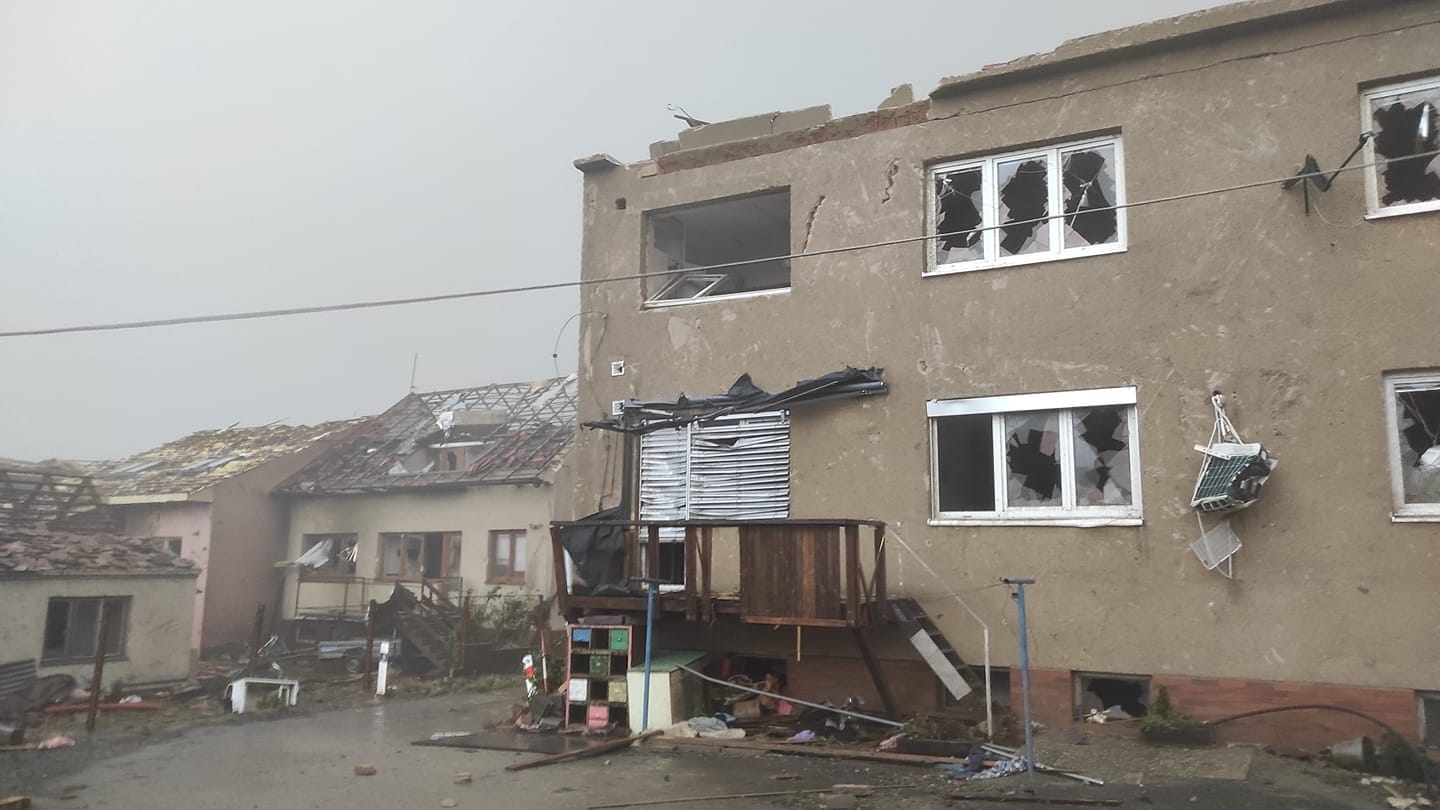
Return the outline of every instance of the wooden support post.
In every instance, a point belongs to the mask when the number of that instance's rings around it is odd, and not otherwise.
[[[255,673],[258,663],[259,652],[262,642],[264,623],[265,606],[262,602],[257,608],[253,626],[249,658],[246,668],[245,674],[252,677]]]
[[[374,610],[377,604],[372,600],[367,611],[366,624],[366,635],[363,670],[363,694],[372,695],[372,675],[375,623]]]
[[[684,548],[685,554],[684,573],[685,613],[686,621],[696,621],[698,616],[698,603],[696,581],[698,577],[698,528],[694,526],[685,526]]]
[[[654,579],[659,579],[659,554],[660,550],[659,525],[649,525],[648,530],[645,576]]]
[[[712,624],[715,620],[715,608],[711,586],[711,573],[713,562],[712,550],[713,546],[712,527],[706,526],[701,529],[700,542],[700,557],[702,569],[701,580],[701,596],[704,602],[706,620]]]
[[[459,625],[457,636],[458,648],[456,658],[458,672],[462,675],[467,674],[466,661],[466,656],[468,648],[468,631],[471,614],[471,594],[464,594],[461,598]]]
[[[853,628],[861,625],[860,619],[864,601],[861,584],[861,576],[859,564],[859,524],[850,523],[844,526],[845,548],[845,568],[847,579],[845,589],[846,613],[848,624]]]
[[[874,657],[861,629],[855,627],[852,632],[865,663],[878,692],[887,715],[894,719],[901,719],[897,704],[882,670],[878,662]]]
[[[97,644],[92,675],[90,700],[86,722],[86,728],[87,734],[93,734],[95,729],[101,694],[103,690],[103,675],[105,656],[109,630],[104,601],[101,599]]]
[[[888,601],[886,556],[884,539],[886,532],[885,526],[882,522],[874,527],[874,545],[875,549],[874,570],[874,592],[878,610],[880,616],[887,616],[889,609]]]

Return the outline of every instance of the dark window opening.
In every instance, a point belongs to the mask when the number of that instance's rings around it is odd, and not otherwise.
[[[1370,101],[1374,135],[1373,145],[1377,156],[1392,161],[1377,169],[1380,178],[1379,203],[1384,206],[1440,200],[1440,155],[1426,154],[1440,149],[1440,96],[1440,81],[1432,85],[1404,92],[1376,95]]]
[[[1003,256],[1050,251],[1049,226],[1043,219],[1047,216],[1049,195],[1047,158],[1040,157],[997,163],[997,172],[1000,191],[1000,216],[1004,225],[1001,229],[1003,236],[1000,242]]]
[[[45,629],[43,636],[42,661],[50,662],[81,661],[93,659],[100,642],[102,614],[104,619],[104,649],[106,658],[122,657],[124,653],[131,597],[120,597],[72,598],[51,598],[47,605]]]
[[[1075,704],[1075,716],[1081,719],[1093,710],[1102,713],[1110,712],[1112,716],[1144,717],[1148,712],[1151,683],[1149,676],[1075,673],[1074,678]]]
[[[786,256],[791,252],[790,197],[788,190],[704,203],[647,216],[647,273],[657,275],[646,284],[649,302],[676,302],[790,287],[790,267],[788,259],[777,259],[739,266],[706,270],[709,266]]]
[[[969,415],[943,417],[935,419],[939,512],[994,512],[996,507],[992,419],[990,414]]]
[[[1065,247],[1081,247],[1085,245],[1110,243],[1118,240],[1118,213],[1115,207],[1117,183],[1114,171],[1114,148],[1113,144],[1096,148],[1062,153],[1062,182],[1064,187]]]
[[[355,534],[307,534],[302,537],[302,555],[295,560],[302,579],[322,579],[355,575],[358,540]]]
[[[1396,391],[1395,398],[1402,485],[1405,503],[1440,503],[1440,380],[1403,386]]]
[[[460,576],[461,533],[426,533],[422,534],[381,534],[381,576],[399,579],[433,579],[457,582]]]

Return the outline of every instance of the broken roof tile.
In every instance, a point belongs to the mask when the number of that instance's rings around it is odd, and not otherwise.
[[[135,537],[105,533],[76,533],[36,527],[0,527],[0,578],[40,576],[149,575],[196,575],[198,571],[191,562],[169,552],[160,539]]]

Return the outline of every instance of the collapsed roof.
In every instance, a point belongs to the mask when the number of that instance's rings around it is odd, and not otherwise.
[[[97,482],[112,504],[185,499],[224,480],[256,468],[272,460],[306,449],[322,439],[355,424],[352,420],[311,425],[274,425],[201,431],[122,460],[101,464],[96,473]]]
[[[538,483],[545,481],[572,444],[576,432],[577,390],[575,374],[565,377],[408,395],[383,413],[347,432],[326,452],[279,487],[279,491],[290,494],[344,494],[435,487]]]
[[[813,379],[799,381],[792,387],[772,394],[755,385],[748,374],[743,374],[722,394],[692,399],[682,394],[673,401],[651,400],[627,400],[623,404],[621,417],[585,423],[586,427],[641,434],[732,414],[758,413],[787,409],[835,399],[852,398],[883,394],[888,390],[880,368],[859,369],[848,367]]]
[[[41,528],[6,527],[0,530],[0,578],[40,576],[153,575],[195,576],[198,572],[191,562],[169,552],[160,540],[102,533],[74,533]]]

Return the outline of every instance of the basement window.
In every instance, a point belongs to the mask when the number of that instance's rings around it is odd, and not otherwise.
[[[676,305],[717,298],[737,297],[785,290],[790,287],[790,267],[788,259],[780,258],[791,253],[790,196],[787,190],[707,202],[648,214],[646,218],[646,273],[654,277],[646,279],[647,306]],[[738,266],[722,266],[740,262],[755,262]]]
[[[1110,712],[1112,717],[1122,716],[1142,717],[1149,713],[1151,682],[1150,676],[1138,675],[1075,672],[1072,676],[1074,715],[1077,719],[1087,716],[1092,710],[1103,713]]]
[[[1430,692],[1419,692],[1417,695],[1422,742],[1426,747],[1431,749],[1440,748],[1440,693]]]
[[[1125,210],[1114,208],[1124,203],[1123,163],[1120,138],[1108,138],[1001,155],[937,164],[928,170],[927,232],[937,236],[929,253],[927,274],[940,274],[1123,251],[1126,243]]]
[[[1390,422],[1389,447],[1395,508],[1393,517],[1397,520],[1440,520],[1440,370],[1431,372],[1390,374],[1385,377],[1387,409]]]
[[[1139,471],[1138,422],[1135,387],[931,401],[926,405],[931,427],[932,525],[992,525],[1010,522],[1029,525],[1139,525],[1142,516]]]
[[[1369,217],[1377,217],[1440,210],[1440,155],[1430,154],[1440,149],[1440,77],[1375,88],[1363,94],[1361,128],[1375,135],[1366,144],[1366,163],[1389,162],[1373,166],[1365,171]]]

